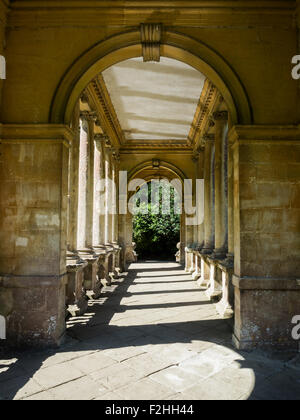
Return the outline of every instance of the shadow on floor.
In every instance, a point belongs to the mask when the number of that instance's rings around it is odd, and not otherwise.
[[[267,357],[262,353],[258,352],[248,353],[235,350],[232,346],[231,341],[232,330],[229,322],[221,319],[200,319],[196,321],[170,322],[162,320],[158,323],[144,325],[138,322],[134,325],[126,325],[122,326],[110,325],[110,321],[115,315],[126,311],[156,308],[161,310],[173,308],[189,308],[195,304],[208,305],[208,301],[198,302],[176,302],[176,294],[190,290],[173,290],[175,303],[131,304],[127,306],[121,302],[124,297],[133,297],[137,295],[153,295],[157,293],[171,293],[168,290],[132,293],[127,290],[141,277],[140,272],[152,272],[159,271],[159,277],[170,277],[170,271],[180,272],[181,267],[161,269],[149,268],[134,269],[134,265],[128,273],[105,289],[99,300],[91,301],[87,313],[80,317],[71,319],[68,324],[66,343],[59,350],[31,351],[18,352],[10,351],[0,355],[0,372],[0,399],[10,400],[17,396],[22,399],[20,391],[32,378],[37,371],[53,356],[64,359],[64,355],[70,354],[70,360],[81,352],[93,352],[110,349],[121,349],[130,345],[135,347],[153,345],[189,344],[199,342],[205,349],[205,344],[217,344],[228,350],[236,352],[236,361],[242,369],[252,369],[254,378],[253,388],[249,392],[249,399],[271,399],[296,400],[300,399],[300,383],[294,380],[294,374],[299,377],[299,372],[287,364],[296,354],[275,355]],[[152,284],[165,284],[164,280],[157,282],[138,282],[139,285]],[[224,386],[226,389],[226,375],[224,375]],[[191,282],[191,280],[186,280],[182,282]],[[41,392],[37,388],[36,393]]]

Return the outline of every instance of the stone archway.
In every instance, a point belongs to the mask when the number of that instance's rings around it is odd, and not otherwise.
[[[128,175],[128,184],[135,179],[143,180],[146,184],[150,182],[154,179],[158,179],[160,180],[165,179],[170,182],[176,180],[178,180],[183,187],[184,180],[187,179],[186,175],[178,168],[174,165],[166,161],[159,161],[159,168],[153,168],[153,161],[145,161],[132,169]],[[133,219],[132,215],[129,211],[127,215],[123,215],[123,222],[120,224],[125,227],[121,233],[121,237],[123,238],[124,252],[123,250],[124,258],[128,264],[136,261],[135,247],[132,239],[133,233],[132,229]],[[180,263],[184,264],[185,260],[185,256],[186,238],[187,234],[186,229],[186,214],[183,206],[180,223],[180,245],[178,249],[178,258]],[[181,195],[182,191],[176,191]],[[130,199],[131,196],[127,197]]]
[[[136,30],[114,36],[98,44],[87,51],[73,63],[61,81],[55,93],[51,107],[49,119],[51,123],[71,123],[72,115],[77,100],[90,81],[110,66],[125,60],[142,56],[141,32]],[[204,74],[217,88],[225,99],[231,118],[231,124],[252,124],[252,111],[248,96],[239,78],[223,57],[206,45],[195,40],[183,34],[164,30],[160,47],[161,56],[181,61],[193,67]]]

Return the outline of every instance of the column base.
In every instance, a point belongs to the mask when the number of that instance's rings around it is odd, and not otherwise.
[[[231,318],[234,314],[232,305],[234,305],[233,290],[232,282],[233,268],[232,260],[227,259],[217,264],[217,267],[221,270],[222,276],[222,298],[220,302],[216,306],[217,312],[224,318]]]
[[[215,302],[221,301],[220,300],[222,296],[221,283],[221,282],[219,278],[219,270],[218,268],[215,260],[208,258],[208,261],[210,265],[210,285],[208,290],[206,291],[206,295],[210,301]]]
[[[135,250],[136,244],[134,243],[132,243],[132,245],[127,244],[126,246],[125,253],[125,264],[128,265],[133,263],[137,263],[138,259],[138,256]]]
[[[113,244],[106,244],[105,246],[106,250],[105,261],[105,272],[106,274],[105,279],[102,279],[102,284],[106,287],[111,285],[113,280],[114,280],[114,276],[113,269],[114,269],[113,265],[114,249],[112,245]]]
[[[222,292],[220,291],[211,291],[209,288],[206,292],[206,295],[209,300],[213,303],[216,303],[220,301],[222,294]]]
[[[199,287],[208,287],[210,283],[210,266],[208,262],[207,264],[207,256],[208,255],[200,253],[201,263],[201,276],[198,280],[197,283]]]
[[[223,318],[232,318],[234,313],[233,309],[232,308],[229,303],[225,300],[221,299],[221,301],[216,305],[216,309],[219,315]]]
[[[118,244],[118,243],[115,242],[111,245],[113,245],[114,251],[113,272],[115,280],[116,279],[120,278],[121,269],[120,268],[120,256],[121,248]]]
[[[101,284],[98,280],[98,265],[99,257],[92,248],[86,248],[88,249],[79,250],[78,253],[81,258],[88,264],[84,270],[84,288],[86,289],[88,298],[92,299],[96,299],[100,297],[101,288]]]
[[[84,281],[84,269],[87,267],[88,263],[82,260],[73,253],[74,259],[67,258],[67,265],[68,281],[66,291],[66,296],[67,316],[79,316],[85,313],[88,307],[88,299],[83,285]]]
[[[201,273],[197,271],[195,271],[192,276],[192,279],[196,281],[200,278],[201,278]]]
[[[226,259],[227,255],[227,254],[226,250],[222,249],[214,249],[212,253],[211,258],[213,258],[213,259],[221,261]]]
[[[194,272],[195,271],[193,268],[193,250],[191,246],[187,246],[185,249],[185,272],[190,274]]]
[[[99,288],[102,292],[102,288],[105,287],[111,283],[111,279],[109,275],[109,266],[108,268],[109,263],[108,256],[109,258],[109,253],[105,245],[98,245],[100,246],[95,246],[92,248],[96,251],[95,252],[98,257],[98,272],[97,276],[98,278]]]
[[[206,247],[202,248],[202,249],[200,253],[204,255],[209,255],[213,253],[213,249],[209,247]]]

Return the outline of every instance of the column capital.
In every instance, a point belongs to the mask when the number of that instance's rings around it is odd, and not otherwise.
[[[105,147],[107,150],[108,151],[112,151],[112,144],[110,139],[109,136],[106,136],[105,143]]]
[[[209,143],[213,144],[215,140],[215,136],[212,134],[207,134],[203,136],[202,141],[204,145],[209,144]]]
[[[97,120],[97,115],[96,111],[80,111],[80,118],[84,120],[89,121],[96,122]]]
[[[213,113],[213,118],[215,121],[219,121],[223,122],[228,121],[228,111],[220,111]]]
[[[89,100],[88,95],[86,92],[83,92],[80,98],[81,102],[87,104],[88,104]]]
[[[98,133],[94,135],[94,139],[95,143],[96,146],[99,151],[102,151],[103,144],[105,147],[106,141],[107,143],[108,136],[104,134],[103,134]]]
[[[120,161],[120,156],[119,152],[115,149],[114,148],[112,154],[114,161],[115,159],[116,163],[119,163]]]
[[[192,159],[193,163],[197,164],[199,160],[199,155],[201,154],[197,151],[193,153]]]
[[[160,163],[161,165],[160,159],[152,159],[152,168],[155,169],[159,169],[160,167]]]

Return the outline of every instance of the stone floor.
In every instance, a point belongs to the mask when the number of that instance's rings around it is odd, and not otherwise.
[[[300,400],[300,360],[294,355],[275,355],[268,357],[260,352],[246,353],[235,351],[231,344],[230,322],[219,318],[215,310],[215,306],[207,301],[205,294],[177,264],[150,262],[131,265],[128,274],[104,290],[101,299],[90,302],[89,311],[83,316],[71,319],[68,324],[68,338],[66,344],[58,351],[29,352],[2,355],[0,362],[0,399],[52,400],[73,399],[128,400],[207,400],[238,400],[243,399]]]

